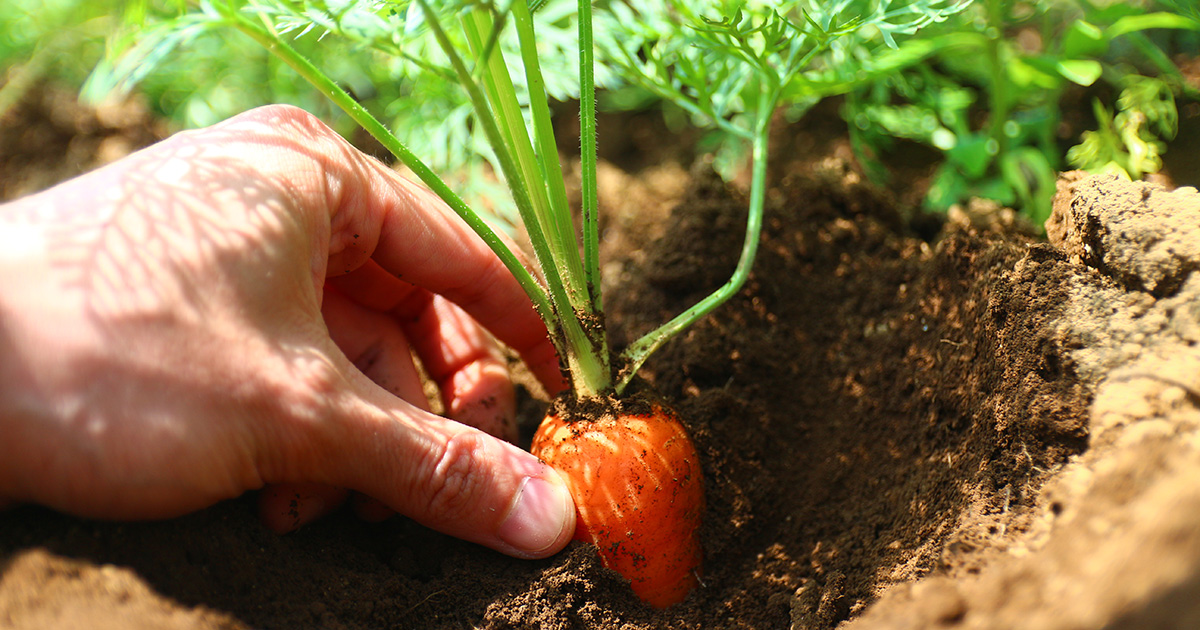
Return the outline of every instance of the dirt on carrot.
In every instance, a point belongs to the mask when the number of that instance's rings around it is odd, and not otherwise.
[[[529,451],[559,472],[569,486],[577,508],[576,539],[595,545],[604,566],[618,572],[642,601],[661,609],[681,602],[699,583],[703,555],[699,538],[701,520],[704,512],[704,484],[697,451],[678,415],[666,405],[639,400],[635,404],[607,405],[610,409],[600,414],[572,414],[558,404],[536,430]]]

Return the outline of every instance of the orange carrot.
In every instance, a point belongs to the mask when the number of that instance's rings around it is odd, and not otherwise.
[[[605,565],[631,581],[632,590],[645,602],[661,609],[683,600],[698,582],[702,552],[699,541],[699,527],[704,505],[703,482],[696,450],[675,413],[659,404],[651,404],[641,413],[609,412],[596,419],[564,420],[562,411],[547,416],[534,436],[531,452],[562,474],[571,491],[578,511],[575,538],[595,544]]]

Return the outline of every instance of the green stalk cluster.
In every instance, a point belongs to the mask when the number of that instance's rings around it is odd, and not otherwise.
[[[505,13],[498,15],[490,5],[479,4],[457,15],[458,25],[470,51],[465,54],[453,43],[444,17],[426,0],[416,0],[431,31],[450,62],[452,70],[466,92],[511,191],[543,275],[544,287],[522,265],[519,258],[442,180],[361,105],[279,36],[267,21],[255,22],[245,13],[230,7],[224,15],[232,24],[270,50],[333,101],[415,173],[484,239],[518,280],[543,320],[566,366],[575,395],[581,399],[621,393],[648,356],[663,343],[734,295],[747,280],[759,241],[765,193],[766,156],[770,114],[778,100],[784,83],[778,80],[762,81],[758,106],[759,115],[751,133],[754,159],[749,220],[741,258],[732,278],[710,296],[637,341],[614,361],[604,328],[598,253],[598,208],[596,174],[596,124],[592,8],[589,0],[578,1],[583,234],[576,235],[556,144],[538,55],[532,13],[527,0],[513,0]],[[515,28],[527,90],[529,122],[497,39],[508,22]]]

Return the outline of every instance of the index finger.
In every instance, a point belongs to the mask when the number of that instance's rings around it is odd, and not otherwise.
[[[422,319],[427,317],[429,305],[433,302],[431,292],[398,279],[373,260],[369,260],[365,265],[348,274],[330,278],[328,283],[357,303],[396,318],[405,328],[418,328],[425,334],[437,334],[429,325],[422,326]],[[530,349],[513,349],[520,353],[529,370],[550,394],[555,394],[566,386],[554,348],[548,339],[541,339],[540,345]],[[428,351],[429,345],[422,344],[427,350],[421,360],[436,359],[436,354]],[[440,336],[437,340],[429,340],[432,344],[451,343]],[[437,366],[428,366],[436,370]]]
[[[358,271],[354,282],[337,282],[343,291],[354,285],[366,284],[374,294],[370,299],[373,305],[394,298],[401,302],[409,297],[400,286],[379,275],[379,271],[442,296],[455,303],[481,325],[528,360],[541,363],[554,354],[545,326],[529,298],[511,273],[485,243],[434,194],[407,180],[398,179],[395,197],[383,200],[378,243],[370,257],[379,267],[371,271],[369,264]],[[382,310],[395,311],[398,302]],[[365,291],[350,291],[354,298]]]
[[[292,106],[267,106],[240,115],[222,124],[255,135],[272,144],[291,147],[304,146],[304,151],[284,151],[275,164],[256,164],[256,168],[268,172],[290,195],[298,207],[326,225],[313,226],[315,233],[328,232],[327,246],[314,241],[314,280],[352,273],[371,261],[403,283],[369,282],[365,289],[377,292],[372,300],[404,299],[402,284],[416,285],[451,300],[529,362],[543,362],[554,353],[546,328],[520,284],[485,242],[437,196],[356,149],[312,115]],[[560,387],[549,381],[546,385],[555,393]]]

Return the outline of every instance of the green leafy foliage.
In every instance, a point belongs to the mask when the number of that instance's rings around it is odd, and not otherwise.
[[[1161,157],[1165,149],[1164,141],[1173,138],[1177,132],[1178,116],[1174,96],[1168,84],[1160,79],[1134,75],[1126,78],[1126,86],[1117,101],[1117,111],[1115,115],[1098,100],[1094,101],[1095,116],[1099,124],[1099,129],[1084,132],[1082,142],[1068,150],[1067,160],[1071,167],[1096,172],[1117,172],[1136,179],[1157,171],[1163,166]]]
[[[913,140],[938,150],[943,157],[929,188],[925,206],[938,211],[978,196],[1023,209],[1038,223],[1048,216],[1058,170],[1068,163],[1088,169],[1119,169],[1134,177],[1159,169],[1162,139],[1174,136],[1176,95],[1195,96],[1160,45],[1163,33],[1200,31],[1192,3],[1168,2],[1163,11],[1143,3],[1094,4],[1086,0],[1057,0],[1050,2],[980,0],[969,10],[925,33],[914,45],[936,42],[929,64],[911,67],[850,93],[846,107],[853,143],[874,177],[886,182],[886,170],[875,157],[888,151],[897,137]],[[1100,129],[1085,133],[1080,146],[1067,153],[1063,144],[1074,140],[1059,136],[1063,124],[1061,101],[1069,91],[1111,85],[1122,91],[1117,115],[1098,101],[1095,110]]]
[[[112,41],[111,60],[95,72],[86,93],[94,98],[138,84],[160,109],[188,127],[205,125],[261,103],[292,102],[327,119],[348,136],[355,125],[256,44],[223,31],[222,5],[253,9],[302,53],[320,60],[321,69],[389,125],[399,138],[460,190],[473,206],[492,208],[501,225],[515,221],[514,208],[498,192],[495,157],[476,124],[469,100],[460,88],[417,3],[407,0],[264,0],[231,3],[227,0],[138,0],[125,15],[126,29]],[[597,2],[595,25],[597,49],[596,85],[621,95],[603,102],[641,108],[656,101],[685,111],[691,123],[713,130],[703,144],[719,148],[721,172],[730,176],[746,161],[758,86],[763,80],[780,85],[779,102],[795,119],[821,98],[842,93],[927,57],[919,38],[904,39],[963,10],[970,0],[705,1],[661,0],[647,3]],[[547,95],[565,101],[578,96],[575,2],[565,0],[535,2],[539,54],[556,61],[542,67]],[[474,3],[457,0],[438,4],[439,13],[450,16],[464,12]],[[510,28],[496,44],[511,55],[517,48]],[[514,72],[514,80],[523,94],[524,73]],[[496,14],[505,15],[506,2],[496,2]]]
[[[897,38],[916,33],[920,29],[943,21],[966,8],[969,2],[938,0],[897,1],[885,0],[862,0],[767,2],[716,1],[707,3],[668,0],[652,3],[612,3],[607,13],[607,37],[598,37],[601,59],[620,70],[628,85],[687,113],[692,124],[714,130],[706,145],[719,147],[718,167],[729,177],[745,162],[745,139],[751,135],[752,119],[763,114],[754,95],[765,85],[779,90],[772,107],[784,107],[795,120],[822,98],[840,94],[921,60],[928,52],[919,52],[920,46],[899,47]]]

